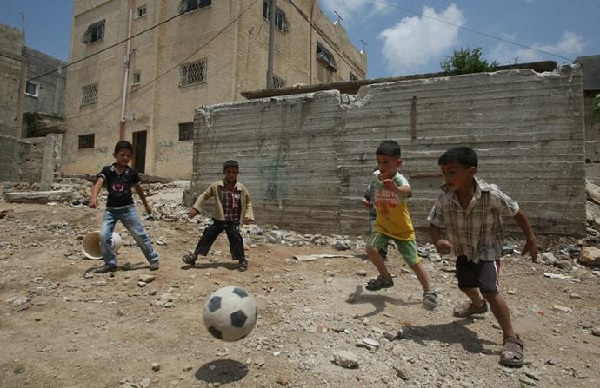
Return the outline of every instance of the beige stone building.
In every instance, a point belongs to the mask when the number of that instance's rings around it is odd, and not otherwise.
[[[66,111],[68,127],[63,146],[62,172],[66,174],[94,173],[111,161],[114,144],[120,139],[133,141],[135,150],[133,165],[142,173],[171,178],[189,179],[192,173],[193,125],[194,110],[199,106],[244,100],[243,91],[266,89],[270,41],[270,0],[75,0],[71,42],[71,65],[68,70]],[[273,88],[290,86],[366,79],[367,57],[351,44],[343,27],[330,21],[321,11],[317,0],[276,0],[272,60]]]

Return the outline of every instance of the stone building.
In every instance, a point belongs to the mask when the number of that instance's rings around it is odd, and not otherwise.
[[[0,23],[0,181],[19,181],[40,182],[43,170],[48,169],[48,181],[58,172],[60,156],[60,134],[65,130],[63,121],[64,105],[65,75],[57,70],[65,66],[64,62],[25,46],[23,31]],[[50,141],[44,136],[54,134]],[[46,151],[48,146],[51,152]]]
[[[366,79],[366,56],[351,44],[343,27],[330,21],[319,8],[318,0],[279,0],[275,1],[272,45],[270,31],[271,0],[99,0],[94,2],[75,0],[71,43],[71,65],[68,70],[67,85],[67,113],[68,129],[64,137],[62,171],[67,174],[91,173],[111,161],[114,144],[119,139],[132,140],[135,150],[133,164],[139,171],[164,177],[187,179],[191,178],[194,130],[193,121],[195,109],[201,106],[245,100],[242,91],[267,89],[267,71],[271,62],[273,88]]]

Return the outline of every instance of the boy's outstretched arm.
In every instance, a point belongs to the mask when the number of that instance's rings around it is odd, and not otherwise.
[[[92,188],[89,203],[89,207],[92,208],[96,208],[97,206],[97,196],[99,192],[103,185],[104,180],[102,177],[98,177],[96,182]]]
[[[146,198],[146,196],[140,184],[139,183],[134,186],[136,191],[143,203],[146,211],[148,215],[152,215],[152,209],[149,204]]]
[[[412,190],[410,186],[409,185],[397,186],[395,182],[390,179],[386,179],[382,181],[382,182],[386,189],[393,192],[409,197],[412,195]]]
[[[452,246],[451,242],[449,240],[441,239],[442,235],[440,228],[430,223],[429,231],[432,242],[435,246],[438,253],[443,254],[448,254],[451,252]]]
[[[528,219],[522,210],[518,210],[520,211],[513,217],[515,221],[520,228],[523,232],[526,238],[526,242],[523,250],[523,254],[529,252],[531,256],[532,261],[535,262],[537,258],[538,248],[538,243],[535,235]]]

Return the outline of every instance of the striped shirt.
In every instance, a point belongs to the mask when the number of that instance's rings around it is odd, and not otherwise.
[[[481,260],[489,261],[498,259],[502,251],[502,216],[504,211],[511,216],[515,216],[519,210],[519,205],[508,196],[498,189],[495,184],[489,184],[475,176],[475,191],[466,210],[462,208],[455,193],[442,186],[443,193],[439,196],[428,217],[429,222],[443,230],[446,239],[451,242],[456,256],[466,255],[470,261],[477,262]]]

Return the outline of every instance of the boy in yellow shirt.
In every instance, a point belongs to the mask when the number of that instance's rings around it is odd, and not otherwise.
[[[377,217],[366,248],[368,256],[379,272],[379,276],[369,281],[366,286],[367,290],[374,291],[393,286],[394,282],[378,250],[387,248],[389,241],[394,241],[404,260],[410,267],[416,275],[423,289],[423,306],[430,309],[437,307],[437,296],[432,290],[429,276],[422,264],[417,252],[416,238],[410,215],[407,201],[411,194],[411,188],[405,177],[396,170],[402,166],[401,149],[397,142],[389,140],[382,142],[376,151],[378,173],[374,174],[375,196],[375,205],[377,209]]]

